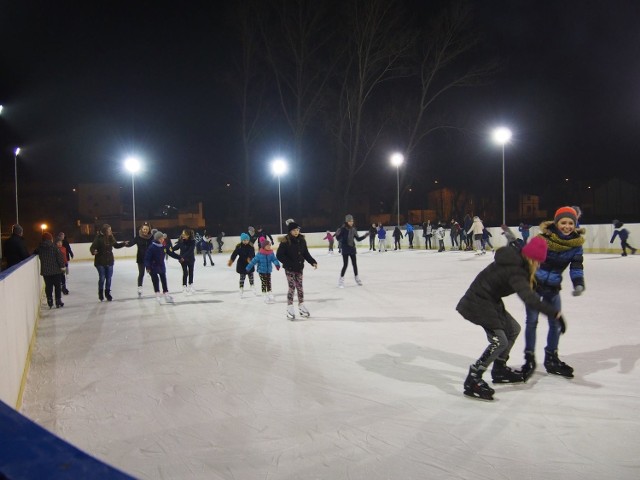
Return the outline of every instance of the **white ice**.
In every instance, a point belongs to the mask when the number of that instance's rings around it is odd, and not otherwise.
[[[640,479],[640,377],[639,278],[640,256],[585,255],[586,293],[572,298],[567,277],[562,297],[569,330],[560,343],[560,358],[575,368],[576,377],[570,380],[547,374],[541,364],[547,331],[546,317],[541,316],[537,347],[538,371],[527,384],[496,386],[495,402],[485,402],[464,397],[461,387],[469,366],[483,351],[487,342],[483,330],[460,317],[454,307],[476,274],[492,260],[492,254],[408,250],[373,254],[360,247],[358,259],[363,286],[356,286],[350,266],[344,290],[336,288],[342,258],[319,249],[311,250],[320,265],[317,271],[307,265],[304,276],[305,302],[313,316],[292,322],[286,319],[286,283],[283,271],[273,273],[276,304],[266,305],[261,296],[238,296],[238,274],[226,265],[227,255],[214,255],[215,268],[196,262],[195,295],[175,294],[175,305],[159,305],[153,297],[150,279],[145,277],[144,298],[137,299],[135,260],[116,260],[111,302],[97,302],[97,274],[91,263],[72,263],[64,309],[49,310],[44,305],[21,412],[85,451],[134,476],[149,479],[470,479]],[[169,260],[169,289],[179,292],[182,273],[177,261]],[[507,308],[524,324],[524,306],[516,296],[506,299]],[[522,364],[522,335],[512,350],[510,365]]]

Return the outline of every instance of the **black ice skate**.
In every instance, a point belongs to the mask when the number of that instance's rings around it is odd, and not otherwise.
[[[573,368],[561,361],[558,357],[557,351],[555,352],[550,352],[545,349],[545,357],[544,364],[545,368],[548,373],[562,376],[568,378],[573,378]]]
[[[482,378],[483,370],[478,369],[476,366],[472,365],[469,370],[468,375],[464,383],[464,395],[485,400],[493,400],[493,395],[495,392]]]
[[[525,362],[521,368],[522,375],[523,377],[523,381],[526,382],[533,374],[536,368],[535,356],[534,353],[525,351]]]
[[[506,365],[506,360],[496,359],[493,364],[493,367],[491,372],[492,378],[493,383],[519,383],[524,382],[523,375],[521,371],[512,369]]]

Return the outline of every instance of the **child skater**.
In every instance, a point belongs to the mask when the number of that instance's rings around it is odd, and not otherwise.
[[[298,304],[299,314],[304,317],[309,317],[310,313],[304,304],[303,275],[304,264],[305,260],[317,270],[317,263],[314,258],[310,255],[305,238],[300,233],[300,226],[290,218],[287,222],[288,234],[280,239],[280,243],[277,252],[277,257],[284,267],[288,285],[287,302],[287,315],[289,319],[295,320],[295,312],[293,304],[294,293],[297,289]]]
[[[358,270],[356,258],[356,246],[355,241],[363,241],[369,234],[368,232],[361,236],[358,235],[358,231],[354,225],[354,220],[352,215],[348,214],[345,217],[345,224],[339,228],[336,237],[340,243],[343,260],[343,266],[341,270],[338,286],[340,288],[344,288],[344,277],[350,258],[352,265],[357,285],[362,286],[362,282],[358,275]],[[384,230],[382,226],[380,228]]]
[[[63,294],[67,295],[70,293],[66,287],[66,276],[68,273],[68,258],[69,260],[68,252],[66,248],[63,243],[63,239],[58,235],[56,242],[56,246],[62,254],[65,261],[65,271],[59,274],[59,278],[60,280],[61,290]]]
[[[154,240],[145,253],[145,265],[146,271],[150,274],[158,303],[160,303],[164,300],[165,304],[174,303],[172,296],[168,292],[165,261],[166,249],[163,242],[164,238],[164,234],[157,230],[154,234]],[[160,282],[162,285],[162,295],[160,292]]]
[[[183,293],[190,295],[194,293],[193,284],[194,276],[195,254],[195,248],[196,244],[193,230],[189,229],[184,229],[175,245],[172,248],[173,252],[180,251],[179,255],[177,258],[181,265],[183,273],[182,281],[183,289]]]
[[[619,236],[621,244],[622,252],[622,256],[627,256],[627,247],[630,249],[632,254],[635,254],[637,249],[628,244],[627,241],[629,234],[628,230],[624,227],[623,229],[624,223],[614,219],[613,223],[615,230],[611,238],[610,243],[614,242],[615,238]]]
[[[381,222],[378,227],[377,233],[378,239],[378,251],[379,253],[383,251],[385,252],[387,251],[386,242],[386,231]]]
[[[506,365],[510,351],[521,329],[520,325],[506,310],[502,298],[517,293],[526,306],[543,312],[564,325],[561,313],[549,303],[542,300],[533,290],[534,276],[540,262],[545,260],[547,252],[547,243],[541,238],[535,238],[520,250],[512,243],[496,251],[494,262],[480,272],[458,304],[456,310],[466,319],[482,327],[485,331],[489,344],[478,360],[470,368],[464,383],[464,395],[492,401],[495,392],[482,378],[484,371],[493,363],[491,374],[494,383],[516,383],[525,381],[522,372],[512,369]]]
[[[243,297],[245,278],[248,276],[251,289],[253,292],[254,286],[254,270],[253,266],[247,273],[246,267],[255,256],[255,250],[252,244],[250,244],[250,236],[246,233],[241,233],[240,238],[241,242],[237,244],[227,264],[230,268],[237,257],[236,271],[240,276],[239,282],[240,298]]]
[[[555,213],[553,221],[545,221],[540,226],[541,233],[540,237],[546,241],[548,249],[546,257],[536,273],[536,292],[544,300],[552,305],[557,311],[561,310],[560,289],[564,270],[569,267],[569,276],[573,285],[573,296],[580,296],[585,290],[583,266],[583,246],[585,229],[576,227],[578,220],[578,214],[572,207],[566,206],[558,209]],[[558,347],[561,328],[553,315],[548,315],[549,328],[545,350],[544,366],[548,373],[558,375],[568,378],[573,378],[573,368],[558,359]],[[525,363],[522,368],[525,380],[532,375],[536,367],[535,356],[536,330],[540,310],[530,306],[526,306],[525,352]]]
[[[445,236],[445,231],[443,226],[440,222],[436,230],[435,237],[438,241],[439,246],[438,253],[446,251],[445,250],[445,246],[444,242]]]
[[[394,230],[392,234],[392,235],[394,239],[394,250],[398,250],[401,249],[401,244],[400,240],[404,237],[399,227],[400,226],[395,226]]]
[[[333,254],[334,241],[334,236],[328,229],[326,232],[326,236],[322,239],[328,241],[329,247],[328,253],[331,254]]]
[[[250,272],[255,265],[261,281],[262,292],[265,296],[265,303],[271,304],[275,302],[272,292],[271,279],[272,266],[275,265],[277,270],[280,270],[280,263],[273,252],[271,242],[268,240],[264,240],[258,253],[248,264],[245,268],[246,272]]]

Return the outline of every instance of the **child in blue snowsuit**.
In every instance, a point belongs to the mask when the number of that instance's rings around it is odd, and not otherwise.
[[[616,230],[614,232],[610,241],[610,243],[613,243],[616,237],[619,237],[620,239],[622,251],[622,256],[628,256],[626,251],[627,247],[630,249],[632,254],[635,254],[637,249],[628,244],[627,241],[629,234],[628,230],[624,227],[623,229],[624,223],[614,219],[613,223]]]
[[[246,271],[250,272],[255,265],[261,281],[262,291],[266,296],[265,303],[274,303],[274,297],[272,293],[271,280],[271,273],[274,264],[276,269],[280,270],[281,265],[272,249],[271,242],[268,240],[264,240],[258,254],[250,261],[246,267]]]

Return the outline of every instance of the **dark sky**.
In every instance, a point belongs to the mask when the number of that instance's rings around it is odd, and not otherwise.
[[[29,179],[67,182],[108,181],[130,182],[121,164],[127,153],[137,153],[146,163],[147,171],[135,182],[144,197],[176,202],[186,197],[186,191],[213,188],[236,175],[239,149],[235,128],[236,114],[224,81],[233,48],[227,12],[216,8],[217,2],[97,2],[5,1],[0,4],[0,101],[5,107],[0,124],[3,176],[12,173],[12,151],[18,142],[22,147],[21,170]],[[513,143],[507,147],[508,170],[515,185],[550,182],[565,176],[588,179],[618,174],[638,184],[640,165],[640,1],[489,1],[473,1],[473,24],[484,40],[479,54],[500,57],[503,66],[488,86],[458,92],[450,104],[467,118],[469,133],[461,141],[455,137],[435,138],[433,152],[463,159],[451,170],[452,162],[434,163],[434,177],[459,175],[479,162],[483,175],[499,180],[499,150],[487,137],[492,127],[502,123],[514,129]],[[406,0],[418,19],[428,14],[419,2]],[[279,138],[265,141],[271,148],[287,141]],[[265,164],[272,152],[265,152]]]

